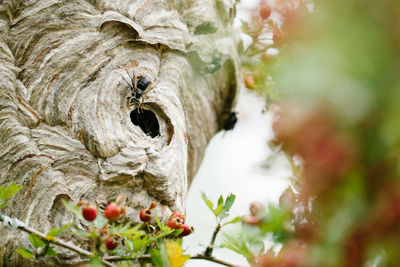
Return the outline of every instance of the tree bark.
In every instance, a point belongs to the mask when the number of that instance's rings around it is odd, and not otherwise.
[[[63,208],[62,199],[76,203],[82,199],[102,204],[113,200],[121,193],[125,194],[129,220],[138,222],[138,213],[152,201],[159,203],[155,212],[164,220],[175,210],[184,211],[187,189],[200,164],[207,144],[214,134],[218,132],[235,103],[238,75],[237,39],[232,26],[235,4],[233,0],[40,0],[0,0],[0,184],[7,185],[12,182],[22,184],[23,188],[13,199],[3,212],[45,232],[51,228],[69,222],[74,218]],[[26,244],[27,237],[0,226],[0,251],[1,265],[13,266],[23,263],[22,258],[14,251],[18,246]],[[131,94],[129,76],[134,73],[138,76],[145,76],[156,86],[145,95],[139,109],[127,99]],[[199,33],[200,25],[212,25],[211,30]],[[60,264],[60,259],[45,260],[45,265]],[[75,256],[63,254],[67,263]]]

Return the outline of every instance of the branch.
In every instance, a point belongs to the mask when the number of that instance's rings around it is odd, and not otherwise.
[[[194,256],[190,256],[190,259],[193,260],[199,259],[200,260],[205,260],[217,263],[225,266],[232,267],[241,267],[230,263],[226,262],[222,260],[216,259],[212,257],[208,257],[203,255],[196,255]],[[105,257],[104,260],[115,262],[118,261],[126,261],[131,260],[133,259],[126,258],[119,256],[107,256],[109,257]],[[138,260],[146,260],[151,259],[151,256],[147,254],[141,256],[136,258]]]
[[[190,260],[191,259],[198,259],[205,260],[217,263],[225,266],[234,267],[239,267],[239,266],[231,264],[222,260],[216,259],[213,257],[209,257],[202,255],[197,255],[195,256],[191,256]]]
[[[81,255],[83,255],[89,258],[92,256],[92,253],[79,247],[55,237],[49,236],[34,229],[28,226],[27,226],[21,221],[15,218],[11,218],[7,216],[0,213],[0,222],[3,222],[3,225],[13,227],[14,229],[18,229],[34,235],[46,241],[68,249],[73,251]],[[115,267],[115,265],[111,263],[106,260],[102,259],[103,264],[110,267]]]
[[[204,253],[204,256],[208,258],[212,258],[212,254],[215,242],[217,235],[219,232],[221,228],[221,224],[219,222],[215,230],[214,231],[210,244],[209,244]]]

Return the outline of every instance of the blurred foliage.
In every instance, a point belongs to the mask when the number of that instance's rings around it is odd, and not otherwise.
[[[275,21],[253,18],[252,22],[244,24],[244,29],[253,39],[253,44],[243,53],[245,78],[245,84],[267,96],[275,113],[274,129],[276,136],[271,145],[278,146],[291,158],[295,156],[301,159],[301,165],[292,164],[297,169],[294,181],[290,188],[282,194],[279,207],[269,207],[258,213],[250,208],[250,215],[243,217],[244,227],[240,236],[246,236],[249,227],[258,229],[260,236],[272,238],[275,244],[272,248],[249,252],[249,242],[244,238],[228,239],[224,245],[244,255],[252,265],[261,266],[400,266],[400,150],[400,2],[391,0],[373,1],[346,0],[306,2],[305,1],[274,1],[271,9],[280,14],[282,24],[278,25]],[[262,46],[260,42],[263,29],[269,30],[272,35],[273,42]],[[266,53],[270,47],[279,48],[278,56]]]

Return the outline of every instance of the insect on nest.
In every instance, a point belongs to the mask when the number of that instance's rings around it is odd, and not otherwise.
[[[155,83],[151,82],[147,77],[143,76],[136,76],[134,71],[132,71],[132,77],[127,70],[125,70],[127,74],[130,79],[130,83],[128,82],[124,79],[124,80],[128,85],[131,91],[131,95],[132,96],[128,97],[128,100],[131,105],[137,105],[139,109],[140,106],[143,102],[143,96],[145,95],[151,90],[155,87]]]

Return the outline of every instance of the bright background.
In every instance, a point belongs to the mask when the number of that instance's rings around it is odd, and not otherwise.
[[[263,203],[277,203],[279,196],[287,187],[290,174],[290,166],[283,154],[271,151],[267,143],[273,136],[272,127],[272,115],[265,111],[265,100],[251,91],[242,90],[237,107],[238,115],[238,122],[233,131],[219,133],[211,141],[208,147],[202,164],[189,191],[187,210],[187,224],[195,226],[195,233],[184,239],[184,248],[192,255],[204,252],[205,246],[209,244],[211,237],[216,225],[216,221],[213,215],[201,198],[201,192],[205,192],[208,198],[215,203],[221,194],[225,197],[231,193],[236,194],[236,200],[231,210],[231,218],[240,215],[248,214],[249,204],[254,201],[259,201]],[[216,248],[213,255],[220,259],[242,266],[248,266],[247,262],[243,257],[223,248]],[[185,266],[193,267],[222,266],[215,263],[199,260],[190,260]],[[223,228],[227,231],[233,231],[235,226]],[[265,167],[266,161],[269,166]]]
[[[267,143],[273,138],[272,123],[272,114],[266,111],[265,99],[242,87],[236,108],[238,115],[238,122],[233,130],[228,132],[221,132],[212,139],[207,148],[203,162],[189,190],[187,205],[187,223],[195,227],[195,233],[184,238],[183,248],[191,255],[203,253],[210,240],[217,223],[214,216],[202,200],[201,193],[205,192],[208,198],[215,203],[221,194],[225,197],[231,193],[236,194],[236,200],[231,209],[231,218],[249,213],[248,209],[251,202],[260,200],[263,204],[272,203],[277,203],[280,195],[288,186],[288,179],[291,175],[289,163],[283,154],[271,150]],[[240,19],[249,21],[251,17],[251,11],[259,6],[261,0],[242,0],[237,9],[238,13],[236,25],[240,27]],[[223,248],[216,248],[213,253],[215,257],[240,266],[249,266],[244,257]],[[186,263],[186,267],[209,267],[221,265],[207,261],[199,260],[191,260]],[[245,46],[251,44],[251,37],[242,35]],[[223,231],[234,231],[237,225],[226,226]],[[217,238],[216,245],[220,244],[222,232]]]

